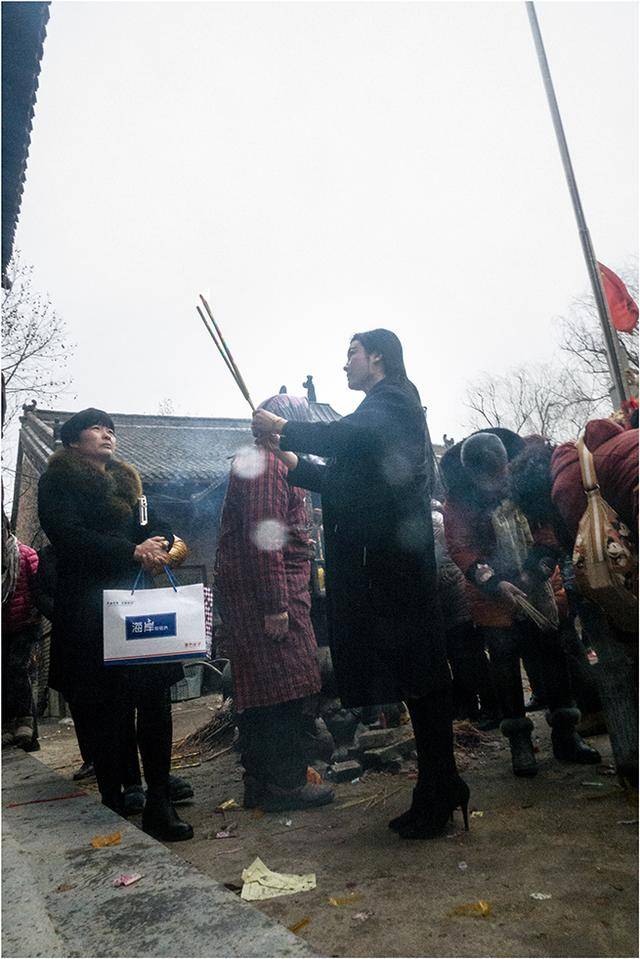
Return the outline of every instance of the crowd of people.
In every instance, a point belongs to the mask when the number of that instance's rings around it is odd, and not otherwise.
[[[638,424],[599,420],[586,424],[585,441],[598,481],[586,489],[577,446],[491,427],[447,446],[439,466],[433,454],[421,398],[406,372],[400,340],[389,330],[377,329],[352,336],[345,367],[349,388],[366,394],[355,412],[331,423],[312,421],[307,400],[280,394],[265,401],[253,415],[254,453],[240,453],[233,462],[221,520],[215,586],[231,665],[244,778],[244,806],[274,810],[319,807],[334,799],[330,784],[308,781],[305,738],[322,684],[311,612],[310,492],[321,498],[326,571],[326,620],[335,683],[343,706],[366,716],[381,703],[406,703],[415,736],[418,774],[410,808],[388,824],[403,839],[428,839],[441,834],[456,808],[467,818],[470,789],[455,768],[453,717],[464,717],[485,728],[500,728],[509,744],[514,775],[529,778],[538,772],[523,690],[523,661],[537,701],[546,706],[554,758],[562,763],[599,764],[601,755],[579,735],[580,705],[603,707],[619,777],[637,787],[637,625],[621,624],[614,605],[584,587],[586,557],[573,557],[589,495],[598,489],[611,508],[610,566],[625,559],[623,599],[637,600]],[[61,428],[62,448],[54,453],[39,483],[39,515],[56,568],[46,613],[53,623],[49,684],[69,702],[87,763],[93,763],[103,803],[123,815],[143,809],[143,829],[163,840],[190,839],[194,830],[177,816],[173,803],[189,793],[189,784],[170,775],[172,726],[169,688],[181,675],[180,663],[104,666],[102,600],[104,589],[129,588],[139,572],[148,582],[176,557],[173,529],[147,505],[137,469],[115,458],[116,432],[109,414],[90,408],[72,416]],[[26,668],[39,628],[29,583],[37,575],[38,555],[16,541],[14,585],[6,599],[11,633],[3,643],[3,743],[32,747],[37,735],[36,716]],[[635,716],[635,729],[619,725],[621,697]],[[589,665],[586,648],[594,646],[601,660],[598,671]],[[142,791],[138,748],[147,788]]]

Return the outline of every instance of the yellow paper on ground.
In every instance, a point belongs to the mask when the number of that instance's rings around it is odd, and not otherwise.
[[[96,849],[110,846],[120,844],[121,840],[121,832],[114,832],[116,833],[105,835],[98,835],[92,838],[91,845]]]
[[[243,886],[241,894],[242,899],[250,901],[256,901],[307,891],[316,887],[316,877],[314,873],[303,875],[284,874],[273,872],[257,856],[253,863],[246,869],[242,873]]]

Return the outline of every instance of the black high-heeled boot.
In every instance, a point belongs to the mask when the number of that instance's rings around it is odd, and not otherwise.
[[[164,842],[182,841],[193,838],[193,828],[179,817],[169,799],[169,786],[161,789],[147,789],[146,802],[142,817],[142,827],[145,832],[157,839]]]
[[[388,822],[388,828],[395,832],[399,832],[401,828],[409,822],[415,814],[416,808],[419,804],[420,800],[417,794],[418,788],[417,785],[413,791],[411,807],[403,813],[395,817]]]
[[[390,822],[389,826],[403,838],[427,839],[442,833],[453,810],[458,807],[462,807],[466,828],[468,828],[468,814],[469,788],[457,773],[453,749],[451,692],[448,688],[427,697],[407,702],[412,721],[418,757],[418,782],[414,790],[412,806],[408,811]]]
[[[468,806],[470,794],[469,788],[465,781],[458,776],[450,783],[448,787],[443,787],[433,793],[428,802],[423,802],[420,806],[416,807],[412,816],[398,831],[402,839],[429,839],[441,835],[444,831],[449,820],[453,818],[453,813],[457,807],[461,809],[465,828],[468,832]]]

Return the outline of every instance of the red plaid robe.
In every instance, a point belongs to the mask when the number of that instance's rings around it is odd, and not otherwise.
[[[257,478],[245,479],[232,469],[222,516],[218,558],[218,581],[226,643],[233,673],[235,706],[239,709],[267,706],[312,695],[321,689],[314,632],[311,624],[309,587],[311,551],[304,492],[288,485],[286,468],[272,453],[262,452],[265,467]],[[264,634],[264,615],[287,610],[289,617],[289,633],[284,640],[274,641]],[[260,526],[264,521],[276,521],[284,533],[285,541],[281,548],[265,549],[258,546]]]

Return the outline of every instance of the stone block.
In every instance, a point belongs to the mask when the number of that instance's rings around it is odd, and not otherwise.
[[[350,760],[333,764],[327,772],[327,778],[336,783],[351,781],[361,775],[363,770],[362,765],[356,761]]]
[[[363,764],[366,769],[372,769],[378,771],[396,772],[400,770],[402,765],[402,759],[400,753],[394,745],[366,751],[363,755]]]
[[[380,769],[384,769],[390,766],[400,766],[403,757],[409,757],[415,748],[415,739],[413,735],[405,733],[403,738],[386,746],[379,748],[366,750],[363,754],[363,762],[366,768]]]
[[[366,729],[357,736],[355,743],[361,751],[364,751],[386,747],[398,741],[402,736],[405,731],[401,728],[387,728],[385,729]]]

